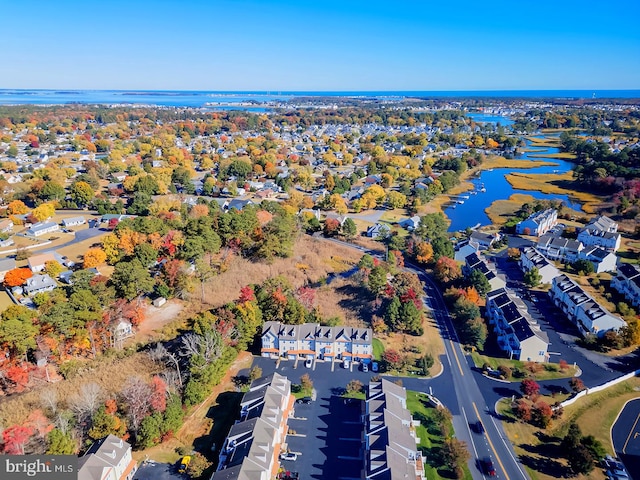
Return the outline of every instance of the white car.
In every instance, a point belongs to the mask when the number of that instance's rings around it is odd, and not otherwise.
[[[342,364],[343,368],[348,369],[350,366],[350,361],[348,359],[344,359]]]
[[[306,368],[310,368],[312,367],[312,363],[313,363],[312,359],[307,359],[304,364]]]
[[[293,461],[297,460],[297,455],[296,453],[286,452],[280,454],[280,459],[282,460],[286,460]]]
[[[362,371],[364,372],[368,372],[369,368],[368,369],[368,364],[366,363],[362,363]]]

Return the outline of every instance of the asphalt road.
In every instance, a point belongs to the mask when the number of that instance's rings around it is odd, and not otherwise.
[[[613,425],[611,434],[615,451],[624,464],[631,476],[636,479],[640,479],[640,399],[635,399],[628,402],[624,407]]]

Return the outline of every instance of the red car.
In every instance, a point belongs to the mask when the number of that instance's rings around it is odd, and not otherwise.
[[[488,456],[480,461],[481,466],[484,473],[489,476],[496,476],[496,471],[492,461]]]

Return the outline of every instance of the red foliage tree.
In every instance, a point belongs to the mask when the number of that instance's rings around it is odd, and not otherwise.
[[[152,394],[150,399],[151,407],[154,411],[164,412],[166,408],[166,398],[167,386],[164,380],[158,376],[154,376],[152,380]]]
[[[311,310],[313,307],[315,299],[315,289],[308,287],[303,286],[297,289],[295,293],[295,297],[307,310]]]
[[[4,430],[2,434],[3,445],[2,446],[2,452],[9,455],[24,455],[24,446],[33,434],[33,429],[27,426],[15,425]]]
[[[531,405],[527,401],[523,399],[519,399],[516,403],[513,409],[515,414],[518,418],[524,422],[530,422],[532,414],[531,413]]]
[[[33,275],[32,271],[28,268],[17,268],[7,272],[5,275],[4,282],[6,286],[10,287],[14,287],[23,285],[26,281],[29,278]]]
[[[163,269],[164,277],[166,282],[169,287],[173,288],[177,285],[180,273],[182,272],[183,262],[180,260],[175,259],[171,259],[164,263]]]
[[[585,390],[585,386],[583,381],[579,378],[575,377],[573,377],[570,381],[569,383],[572,390],[576,393]]]
[[[324,229],[324,234],[327,236],[333,236],[337,234],[339,232],[340,228],[340,222],[337,220],[332,218],[328,218],[325,220]]]
[[[117,226],[119,222],[119,220],[115,218],[111,218],[108,223],[108,229],[110,230],[114,230]]]
[[[395,368],[399,367],[401,362],[402,362],[402,358],[399,353],[395,350],[391,349],[386,349],[383,354],[383,359],[391,368]]]
[[[251,286],[247,285],[247,286],[242,287],[240,291],[240,297],[239,297],[237,302],[240,304],[253,301],[255,300],[255,294],[253,289]]]
[[[461,268],[455,260],[445,256],[441,256],[436,263],[434,271],[436,277],[440,282],[447,283],[461,276]]]
[[[524,379],[521,383],[520,390],[526,397],[530,397],[539,394],[540,387],[538,383],[531,379]]]
[[[28,369],[22,366],[18,365],[11,365],[5,372],[5,376],[7,380],[11,381],[14,385],[14,390],[17,392],[22,392],[27,385],[29,381],[29,373]]]
[[[532,418],[539,427],[545,428],[550,425],[553,415],[553,411],[550,405],[543,401],[538,401],[533,407],[532,414]]]

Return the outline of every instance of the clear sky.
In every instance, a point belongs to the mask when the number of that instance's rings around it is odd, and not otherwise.
[[[573,0],[394,0],[261,0],[111,0],[90,2],[66,0],[0,0],[0,88],[245,90],[451,90],[574,89],[640,89],[640,0],[577,1]]]

